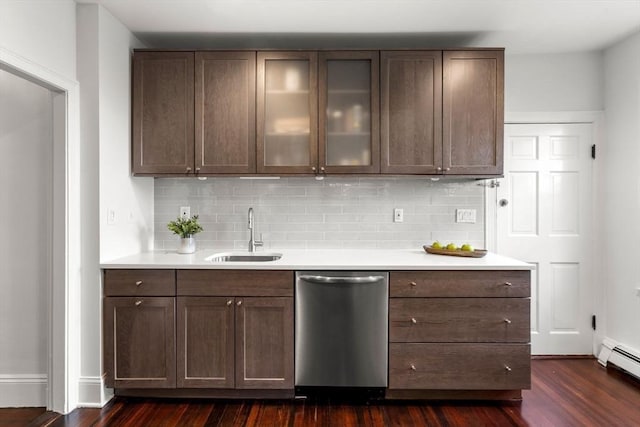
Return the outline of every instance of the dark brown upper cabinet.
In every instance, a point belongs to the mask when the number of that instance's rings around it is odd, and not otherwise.
[[[133,65],[133,111],[132,170],[135,175],[162,176],[237,175],[249,174],[282,175],[362,174],[496,176],[503,173],[504,81],[504,49],[469,49],[465,50],[363,51],[208,51],[187,52],[135,51]]]
[[[442,51],[389,51],[381,53],[381,172],[387,174],[439,174],[442,169]]]
[[[444,168],[447,174],[462,175],[501,175],[503,171],[504,86],[504,50],[469,50],[467,51],[444,51],[443,56],[443,156]]]
[[[194,160],[194,52],[136,52],[133,59],[132,134],[132,173],[137,174],[183,174],[193,172]]]
[[[319,173],[380,173],[379,134],[379,51],[336,51],[319,53]]]
[[[196,52],[195,57],[195,174],[256,173],[255,98],[256,52]]]
[[[134,174],[195,176],[201,174],[232,174],[255,173],[255,104],[256,52],[135,52],[133,70],[133,161],[132,170]]]
[[[258,52],[257,57],[257,172],[279,174],[308,174],[317,172],[318,115],[317,52]]]

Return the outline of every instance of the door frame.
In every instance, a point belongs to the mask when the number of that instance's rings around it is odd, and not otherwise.
[[[47,410],[63,413],[68,413],[76,407],[78,402],[80,367],[80,326],[78,320],[80,316],[81,230],[76,224],[80,224],[80,152],[79,129],[80,124],[79,105],[79,83],[10,51],[0,47],[0,68],[50,90],[52,94],[53,120],[51,203],[52,225],[50,244],[51,254],[50,264],[51,272],[47,295],[48,318],[49,322],[47,352]]]
[[[604,174],[602,167],[606,153],[604,134],[605,130],[605,116],[603,111],[565,111],[560,112],[505,112],[505,125],[514,124],[592,124],[592,141],[597,147],[596,158],[593,162],[591,189],[591,202],[593,231],[592,244],[601,248],[604,241],[604,231],[602,226],[603,210],[599,201],[603,200],[604,190],[603,178]],[[602,257],[596,257],[592,260],[593,270],[593,313],[597,319],[597,327],[593,334],[592,355],[597,355],[602,342],[606,335],[606,295],[603,277],[604,265]],[[489,185],[485,185],[485,218],[489,219],[485,223],[485,241],[488,250],[495,252],[497,243],[497,200],[491,200],[491,189]],[[494,197],[497,192],[493,192]]]

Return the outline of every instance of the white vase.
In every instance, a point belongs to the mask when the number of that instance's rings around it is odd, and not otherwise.
[[[189,236],[191,237],[180,238],[180,243],[177,252],[181,254],[190,254],[195,252],[196,248],[196,242],[194,236]]]

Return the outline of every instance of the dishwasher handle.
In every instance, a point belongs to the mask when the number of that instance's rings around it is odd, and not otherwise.
[[[299,276],[300,281],[301,280],[312,283],[325,284],[369,284],[378,282],[383,280],[386,278],[383,276],[358,276],[354,277],[346,276],[332,276],[310,275],[303,275]]]

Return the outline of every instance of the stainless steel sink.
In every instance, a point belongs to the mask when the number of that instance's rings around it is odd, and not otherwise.
[[[206,258],[206,261],[215,262],[266,262],[279,260],[283,255],[280,253],[217,253],[219,254],[214,254]]]

